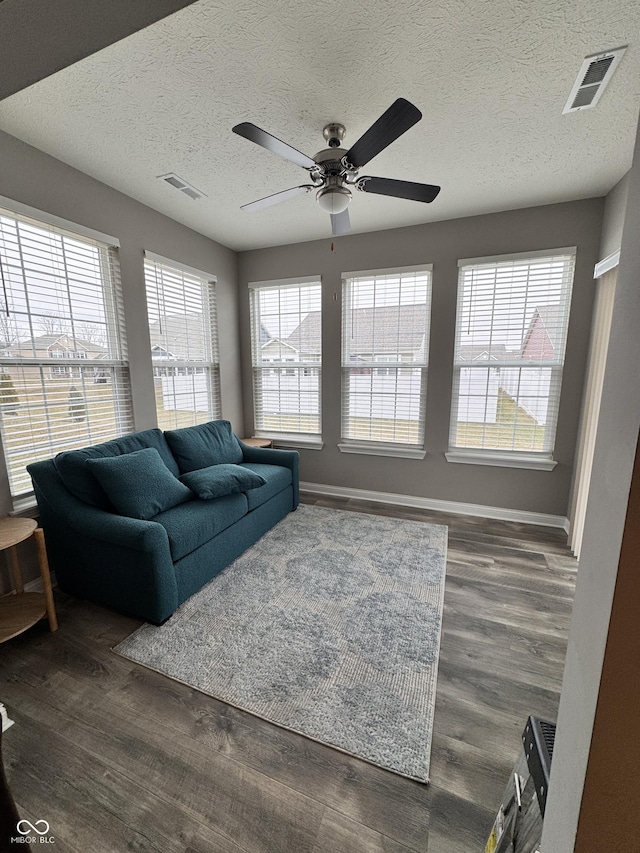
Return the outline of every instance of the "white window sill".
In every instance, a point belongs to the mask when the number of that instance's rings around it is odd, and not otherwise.
[[[365,455],[419,459],[425,459],[426,451],[419,448],[413,448],[402,446],[349,443],[339,443],[337,448],[343,453]]]
[[[39,512],[35,495],[26,496],[14,499],[13,504],[13,510],[8,514],[12,517],[29,517],[34,518],[38,517]]]
[[[558,463],[549,457],[530,456],[512,453],[496,453],[476,451],[450,450],[444,454],[448,462],[467,464],[529,469],[535,470],[552,471]]]
[[[273,448],[290,449],[299,449],[322,450],[324,443],[322,440],[309,440],[309,441],[302,439],[273,439]]]

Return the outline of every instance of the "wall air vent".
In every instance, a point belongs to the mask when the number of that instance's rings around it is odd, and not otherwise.
[[[204,192],[200,191],[182,179],[174,173],[169,173],[164,175],[158,176],[160,180],[164,180],[168,184],[182,192],[194,200],[196,200],[207,196]]]
[[[625,46],[586,57],[580,69],[565,106],[563,110],[563,114],[574,112],[595,107],[610,80],[627,46]]]

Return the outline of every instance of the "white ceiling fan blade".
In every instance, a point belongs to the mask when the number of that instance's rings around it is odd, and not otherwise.
[[[343,236],[351,231],[350,218],[348,208],[339,214],[330,214],[333,236]]]
[[[302,185],[297,187],[291,188],[271,195],[247,204],[241,206],[241,209],[252,212],[258,211],[287,200],[307,193],[316,188],[312,185]]]
[[[317,165],[311,158],[264,130],[253,124],[248,122],[244,122],[233,127],[232,131],[246,139],[255,143],[277,155],[307,169],[315,169]]]

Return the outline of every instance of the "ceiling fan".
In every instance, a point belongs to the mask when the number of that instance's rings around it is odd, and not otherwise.
[[[422,118],[421,112],[406,99],[398,98],[348,151],[341,147],[346,131],[344,125],[332,122],[324,127],[323,135],[329,146],[311,158],[252,123],[244,122],[233,127],[233,132],[306,169],[311,182],[279,192],[242,206],[242,210],[257,211],[315,190],[318,204],[330,214],[333,236],[342,236],[351,230],[348,207],[352,197],[352,188],[365,192],[428,203],[434,201],[440,190],[439,186],[371,176],[359,176],[360,169]]]

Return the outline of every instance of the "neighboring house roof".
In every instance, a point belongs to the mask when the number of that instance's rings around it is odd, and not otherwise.
[[[278,338],[271,338],[261,346],[261,349],[264,354],[268,347],[270,347],[276,350],[281,350],[283,347],[294,352],[299,352],[299,350],[294,346],[286,340],[282,340]]]
[[[267,343],[272,339],[271,336],[262,323],[261,322],[259,332],[259,336],[260,340],[259,341],[260,345],[263,345]]]
[[[287,343],[295,349],[304,352],[318,352],[320,347],[321,337],[321,311],[313,311],[308,313],[302,321],[286,339]]]
[[[97,343],[91,342],[78,337],[74,338],[71,334],[63,333],[61,334],[46,334],[34,337],[5,348],[7,352],[21,353],[27,350],[38,352],[46,351],[56,347],[56,345],[72,351],[82,351],[93,352],[97,354],[101,354],[107,351],[105,347]]]
[[[174,358],[180,360],[202,360],[206,358],[203,315],[199,312],[179,315],[169,315],[158,321],[151,323],[149,328],[151,347],[158,346],[164,348]]]
[[[376,353],[419,352],[424,343],[424,306],[402,305],[355,309],[352,313],[352,336],[356,349],[352,350],[353,354],[378,352]],[[313,311],[308,314],[286,340],[290,344],[302,352],[317,352],[321,337],[321,315],[319,311]]]
[[[151,346],[152,356],[166,358],[175,358],[174,354],[165,347],[159,344],[155,344]]]
[[[536,310],[540,318],[546,327],[553,330],[557,329],[558,322],[561,318],[560,304],[550,304],[552,305],[537,306]]]
[[[495,344],[489,345],[464,345],[459,348],[459,359],[465,361],[482,361],[504,359],[507,353],[506,348],[504,344]]]

